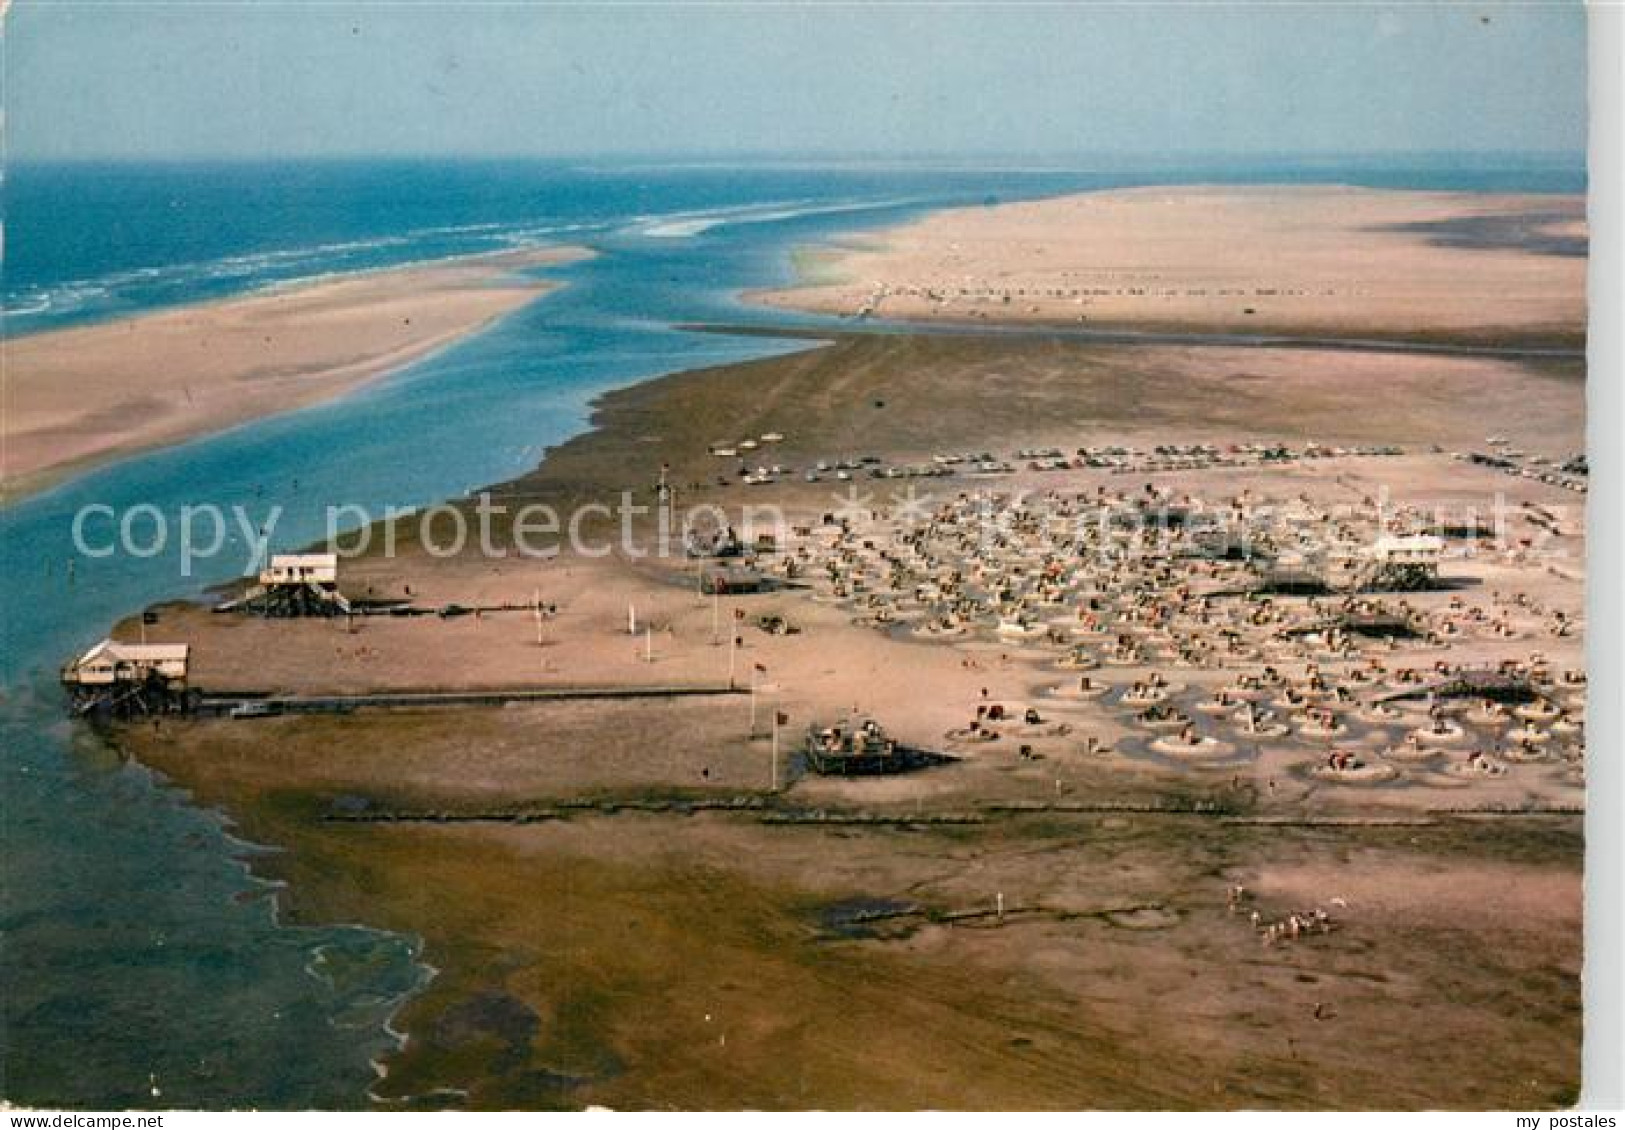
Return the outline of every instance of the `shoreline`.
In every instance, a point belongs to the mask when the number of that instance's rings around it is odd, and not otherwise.
[[[254,863],[278,878],[292,919],[360,921],[422,940],[421,961],[438,972],[392,1015],[407,1038],[367,1096],[375,1103],[555,1106],[1022,1106],[1476,1106],[1488,1092],[1507,1105],[1561,1107],[1575,1094],[1579,817],[1534,827],[1293,826],[1306,815],[1415,813],[1428,797],[1461,798],[1456,782],[1366,791],[1303,783],[1303,749],[1274,749],[1218,772],[1080,752],[1051,739],[1031,763],[1004,746],[965,750],[959,767],[878,784],[800,780],[793,802],[855,817],[834,842],[820,826],[703,810],[693,799],[763,794],[764,742],[734,716],[683,705],[621,705],[234,722],[168,721],[164,737],[131,732],[118,743],[286,852]],[[1106,486],[1280,490],[1338,504],[1386,481],[1470,497],[1504,480],[1423,450],[1429,441],[1466,446],[1503,427],[1544,452],[1574,442],[1584,397],[1572,356],[1439,355],[1421,379],[1405,363],[1426,348],[1341,349],[1298,342],[1101,340],[1043,328],[791,331],[828,344],[805,352],[667,374],[597,397],[587,426],[492,495],[579,502],[646,485],[663,460],[691,498],[733,506],[760,496],[716,481],[712,437],[786,432],[767,459],[804,467],[819,456],[879,451],[898,461],[984,445],[1313,436],[1338,443],[1396,436],[1416,450],[1394,463],[1290,463],[1278,472],[1150,470]],[[544,593],[565,612],[532,642],[529,620],[364,621],[355,655],[335,657],[331,624],[240,620],[164,605],[161,630],[199,640],[205,679],[245,674],[281,689],[485,680],[504,670],[543,682],[717,666],[705,640],[711,611],[658,569],[626,561],[432,561],[413,554],[345,566],[382,591],[407,581],[426,603]],[[833,604],[778,594],[739,598],[740,609],[791,616],[807,634],[776,639],[749,629],[745,660],[773,670],[772,704],[803,722],[860,701],[911,736],[930,741],[987,695],[1070,713],[1038,689],[1057,677],[1034,656],[876,636]],[[1335,891],[1352,895],[1347,944],[1264,952],[1224,906],[1221,882],[1243,881],[1270,907],[1304,906]],[[1132,812],[1049,812],[1066,790],[1125,804],[1219,797],[1268,826],[1164,822]],[[820,916],[850,901],[918,900],[918,924],[835,937]],[[1426,1015],[1443,1038],[1437,1062],[1409,1058],[1391,1008]],[[620,637],[629,602],[661,627],[659,666],[645,668]],[[834,487],[783,480],[771,496],[811,524]],[[908,819],[968,804],[1005,804],[1017,815],[961,828]],[[1075,723],[1114,740],[1128,732],[1109,712],[1083,704]],[[1510,937],[1471,892],[1512,899],[1520,932]],[[1024,470],[1008,480],[949,479],[953,490],[1052,485]],[[1012,924],[980,926],[993,888],[1012,891]],[[657,938],[671,966],[641,960],[625,928]],[[380,820],[334,820],[334,796],[361,799]],[[1354,1042],[1364,1055],[1329,1078],[1312,1066]],[[1465,1009],[1428,991],[1442,976],[1468,982]],[[530,822],[530,813],[592,799],[601,807]],[[1237,1054],[1263,1070],[1262,1082],[1224,1075]],[[1489,1075],[1473,1069],[1486,1043],[1508,1057]],[[738,986],[780,985],[777,1007]],[[1319,1023],[1328,993],[1344,1019]],[[1356,388],[1385,389],[1363,412]],[[1516,482],[1544,505],[1559,495]]]
[[[1307,336],[1288,332],[1272,333],[1251,327],[1245,332],[1214,332],[1183,325],[1124,327],[1092,326],[1088,328],[1046,323],[992,324],[943,318],[926,321],[882,321],[847,322],[824,329],[816,326],[713,323],[680,323],[677,329],[734,336],[761,336],[825,342],[840,336],[879,335],[953,335],[991,339],[1014,338],[1056,339],[1103,346],[1174,346],[1428,355],[1533,361],[1584,361],[1587,356],[1583,331],[1573,344],[1500,345],[1490,341],[1475,343],[1457,338],[1351,338]]]
[[[573,262],[591,253],[578,247],[558,246],[464,256],[271,284],[239,295],[138,313],[126,318],[31,333],[0,343],[6,375],[4,394],[4,480],[0,484],[0,506],[9,506],[107,464],[343,397],[478,334],[492,324],[563,284],[521,275],[522,270]],[[204,353],[182,352],[201,343]]]
[[[1233,1039],[1280,1074],[1276,1085],[1210,1099],[1234,1106],[1364,1105],[1380,1094],[1404,1105],[1472,1105],[1461,1086],[1488,1086],[1462,1064],[1402,1070],[1381,1018],[1387,993],[1338,979],[1370,964],[1405,985],[1427,984],[1469,952],[1492,980],[1513,960],[1539,962],[1542,980],[1569,1000],[1567,933],[1579,818],[1501,827],[1487,840],[1472,820],[1412,827],[1431,794],[1410,789],[1322,793],[1297,782],[1266,802],[1264,778],[1292,762],[1292,750],[1222,775],[1044,747],[1044,760],[1023,766],[1008,747],[969,752],[960,768],[873,785],[801,780],[783,801],[857,820],[841,826],[841,863],[820,869],[830,832],[821,825],[727,806],[727,797],[765,795],[765,743],[746,740],[741,707],[654,704],[515,706],[491,711],[166,724],[164,738],[134,732],[119,743],[286,852],[264,861],[296,921],[356,920],[423,939],[422,959],[441,973],[402,1006],[396,1024],[411,1036],[375,1089],[382,1099],[485,1107],[701,1105],[974,1105],[988,1094],[1032,1106],[1193,1103],[1202,1095],[1155,1075],[1169,1062],[1210,1062],[1209,1038]],[[1031,339],[853,334],[819,350],[668,375],[599,397],[588,430],[552,449],[535,472],[491,489],[494,495],[576,501],[623,488],[658,458],[700,499],[732,504],[754,495],[705,483],[712,436],[785,430],[773,458],[801,464],[832,443],[910,453],[981,437],[1014,444],[1047,415],[1029,395],[1103,350]],[[334,660],[331,624],[220,617],[203,609],[161,609],[162,631],[193,639],[217,680],[232,666],[282,690],[336,678],[360,688],[526,671],[531,680],[619,679],[722,662],[704,643],[710,611],[659,571],[626,562],[430,560],[357,559],[357,583],[410,583],[426,602],[541,592],[564,610],[538,646],[528,619],[365,621],[354,638],[369,658]],[[1551,891],[1556,923],[1526,950],[1391,948],[1272,957],[1257,967],[1275,988],[1268,1020],[1307,1047],[1355,1038],[1370,1048],[1370,1066],[1324,1091],[1241,1017],[1257,1005],[1226,963],[1256,961],[1256,941],[1234,939],[1217,886],[1190,861],[1222,857],[1225,875],[1280,901],[1347,889],[1342,853],[1357,853],[1389,904],[1350,943],[1376,948],[1393,928],[1457,939],[1460,901],[1441,911],[1435,874],[1465,858],[1527,905]],[[744,663],[763,662],[797,723],[859,700],[911,735],[935,739],[980,684],[1021,702],[1046,676],[1029,655],[996,665],[990,653],[868,635],[834,607],[782,594],[741,598],[741,608],[790,616],[807,634],[775,640],[749,629]],[[1254,352],[1114,347],[1099,378],[1149,384],[1146,401],[1186,389],[1185,415],[1130,426],[1138,441],[1241,426],[1213,418],[1203,388]],[[1421,483],[1443,473],[1451,491],[1501,481],[1434,455],[1388,463],[1287,467],[1291,488],[1339,498],[1377,474]],[[1006,931],[936,922],[977,908],[983,885],[939,876],[928,862],[943,852],[1064,913],[1053,922],[1027,911]],[[924,903],[923,920],[833,945],[806,941],[820,907],[906,897]],[[1485,428],[1517,420],[1522,366],[1465,357],[1444,362],[1441,380],[1482,388]],[[1358,421],[1314,389],[1256,428],[1334,437],[1327,423],[1375,434],[1410,413]],[[1561,1079],[1574,1043],[1566,1005],[1548,1021],[1516,1021],[1528,1078]],[[1169,1005],[1198,1035],[1144,1030],[1134,1018],[1140,993],[1171,993],[1197,975],[1227,1020]],[[1278,355],[1288,371],[1336,365],[1327,387],[1398,376],[1404,358],[1308,351]],[[711,1011],[762,1044],[743,1071],[715,1074],[694,1016]],[[1263,820],[1260,826],[1135,814],[1132,805],[1215,797]],[[985,1018],[1015,1008],[1045,1034],[1042,1073]],[[682,961],[655,970],[617,942],[622,917],[651,929]],[[626,604],[663,626],[653,669],[625,653]],[[905,1072],[901,1063],[936,1054],[979,1080],[974,1093]],[[901,432],[873,400],[901,407],[928,392],[935,408],[929,437]],[[1025,973],[1001,1006],[978,987],[1013,975],[1033,932],[1052,966]],[[836,1048],[811,1039],[786,1012],[829,1018],[839,1007],[849,1039]],[[1304,1023],[1321,992],[1296,974],[1338,983],[1338,1030]],[[785,986],[782,1010],[715,987],[766,976]],[[1145,928],[1088,924],[1102,907],[1156,905]],[[1102,814],[1043,811],[1063,776],[1070,796],[1104,797]],[[967,825],[907,821],[997,803],[1017,813]],[[830,488],[786,483],[780,492],[796,515],[815,515]],[[1414,818],[1407,824],[1295,825],[1293,818],[1344,813]],[[1482,1047],[1488,1021],[1453,1012],[1435,1022]],[[380,820],[334,820],[333,796],[362,798]],[[1024,378],[990,396],[979,376],[993,363]],[[1565,443],[1566,407],[1526,424]],[[1129,402],[1097,425],[1115,435],[1140,412]],[[1095,995],[1102,961],[1131,992]],[[1088,714],[1086,733],[1122,734],[1105,714]],[[1561,1104],[1562,1089],[1524,1092],[1533,1105]],[[947,702],[906,705],[922,682]],[[1405,1007],[1445,1008],[1411,987]],[[830,384],[852,372],[866,377],[825,399]],[[1573,400],[1575,382],[1559,377],[1549,393]],[[850,406],[862,406],[875,423],[854,429]],[[1086,1066],[1106,1084],[1052,1070]],[[1107,879],[1107,866],[1126,857],[1126,879]],[[1195,483],[1199,476],[1162,472],[1158,482]],[[1438,789],[1447,804],[1473,804],[1455,789]],[[666,1039],[687,1047],[671,1060],[657,1050]],[[465,1029],[487,1042],[459,1051]],[[1433,434],[1425,412],[1409,438]],[[1093,876],[1080,893],[1064,875]]]

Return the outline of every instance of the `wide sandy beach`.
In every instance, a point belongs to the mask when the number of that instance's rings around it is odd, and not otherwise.
[[[938,213],[908,226],[802,254],[804,286],[757,295],[769,304],[847,316],[981,323],[1006,323],[1476,342],[1574,344],[1583,337],[1586,258],[1584,198],[1273,186],[1133,189]]]
[[[1246,763],[1176,768],[1135,751],[1144,739],[1119,708],[1055,699],[1057,652],[973,635],[937,643],[866,624],[860,605],[791,590],[721,601],[723,636],[743,612],[737,678],[762,687],[754,738],[748,696],[552,704],[132,726],[121,743],[239,820],[244,835],[290,849],[258,866],[287,881],[290,912],[308,920],[359,920],[421,936],[438,975],[397,1021],[412,1036],[376,1091],[388,1104],[502,1106],[1446,1106],[1563,1104],[1576,1083],[1581,843],[1577,785],[1552,761],[1469,784],[1436,766],[1409,768],[1397,787],[1335,787],[1312,777],[1325,743],[1268,742]],[[1246,350],[1097,350],[1074,345],[864,335],[809,354],[669,378],[608,397],[594,433],[558,448],[537,474],[493,490],[505,505],[647,496],[660,460],[691,502],[780,504],[797,524],[842,505],[840,483],[716,486],[706,445],[719,436],[785,432],[771,459],[805,467],[822,455],[882,453],[889,462],[968,442],[1003,452],[1036,435],[1139,445],[1257,435],[1404,441],[1406,456],[1297,461],[1275,468],[960,477],[923,484],[936,500],[971,491],[1167,490],[1334,506],[1391,489],[1399,499],[1482,501],[1504,486],[1524,537],[1524,500],[1562,515],[1557,574],[1488,560],[1451,566],[1475,606],[1512,587],[1573,613],[1580,605],[1577,509],[1562,492],[1453,461],[1423,440],[1443,411],[1353,413],[1335,386],[1387,378],[1405,390],[1404,358],[1299,351],[1255,356],[1265,390],[1308,372],[1315,395],[1208,423],[1225,372],[1247,364]],[[414,549],[345,563],[353,593],[516,610],[453,618],[276,621],[169,606],[153,631],[193,642],[200,686],[312,694],[410,688],[720,685],[731,666],[711,600],[697,596],[683,559],[432,559]],[[1579,376],[1475,359],[1425,362],[1443,401],[1488,388],[1483,413],[1442,433],[1504,428],[1535,450],[1562,452],[1578,441]],[[801,775],[792,758],[803,725],[844,717],[854,706],[910,740],[954,750],[961,762],[908,777],[842,782]],[[1382,657],[1391,667],[1545,653],[1563,669],[1580,664],[1579,636],[1402,648]],[[1334,905],[1338,932],[1307,943],[1264,948],[1247,918]],[[984,746],[949,741],[988,700],[1018,713],[1004,739]],[[1234,669],[1172,672],[1192,701],[1236,677]],[[768,717],[785,712],[779,791],[772,790]],[[1149,372],[1153,400],[1098,409]],[[801,631],[777,637],[754,626],[761,615],[783,616]],[[859,483],[876,506],[893,506],[901,486]],[[524,606],[536,592],[557,611],[538,628]],[[1251,892],[1240,914],[1225,905],[1232,884]],[[1434,1051],[1417,1057],[1410,1035],[1424,1025]],[[1453,592],[1412,598],[1442,615]],[[1025,706],[1043,712],[1043,727],[1020,726]],[[628,605],[652,633],[627,634]],[[1155,814],[1206,804],[1209,817]],[[849,915],[899,913],[858,926]]]
[[[107,460],[231,427],[256,418],[331,400],[454,342],[542,295],[555,284],[516,272],[578,257],[574,248],[545,248],[376,271],[272,289],[244,297],[165,310],[104,324],[33,334],[2,342],[4,386],[0,411],[2,497],[8,501]]]
[[[351,597],[484,613],[287,620],[164,605],[148,637],[191,642],[197,687],[286,694],[485,688],[752,687],[757,692],[224,719],[170,717],[114,727],[117,744],[231,815],[246,838],[288,849],[253,866],[287,882],[286,910],[301,921],[361,921],[421,937],[437,976],[396,1018],[408,1037],[372,1096],[385,1107],[1056,1108],[1553,1107],[1575,1100],[1580,1036],[1583,684],[1566,681],[1529,720],[1476,703],[1432,721],[1425,701],[1377,701],[1437,666],[1536,665],[1559,680],[1583,668],[1584,497],[1555,468],[1583,445],[1584,362],[1310,348],[1096,344],[1036,330],[1005,334],[852,333],[800,354],[670,376],[605,396],[590,432],[554,449],[535,472],[491,489],[501,547],[522,504],[653,503],[662,468],[680,506],[776,506],[788,530],[760,565],[785,585],[716,599],[696,592],[697,562],[676,555],[431,556],[419,546],[420,516],[399,522],[402,552],[345,559],[342,586]],[[1252,592],[1253,566],[1195,557],[1064,551],[1059,574],[1036,542],[1024,505],[1090,506],[1103,497],[1257,515],[1283,543],[1301,529],[1368,544],[1385,522],[1500,510],[1504,538],[1456,533],[1437,590],[1373,595],[1418,632],[1360,638],[1327,630],[1342,598]],[[798,756],[802,731],[858,712],[956,761],[910,775],[853,780],[809,775]],[[983,497],[1010,523],[996,541],[925,574],[915,552],[959,551],[951,514]],[[918,592],[938,584],[1015,590],[1006,626],[988,605],[952,626]],[[1164,757],[1175,732],[1125,700],[1155,677],[1201,736]],[[1237,729],[1234,687],[1285,719],[1273,735]],[[949,532],[922,536],[898,523],[920,494]],[[1033,586],[1058,574],[1081,587],[1046,604]],[[1183,270],[1210,271],[1215,244],[1197,239]],[[631,524],[638,547],[662,546],[647,511]],[[1520,250],[1534,278],[1567,258]],[[1434,307],[1422,305],[1404,328],[1432,338]],[[1460,331],[1455,297],[1437,291],[1438,319]],[[1507,466],[1472,460],[1494,434]],[[1539,329],[1575,341],[1580,321]]]

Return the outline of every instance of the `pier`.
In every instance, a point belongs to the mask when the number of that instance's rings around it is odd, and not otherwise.
[[[748,689],[720,684],[680,684],[670,685],[611,687],[523,687],[458,690],[410,690],[349,694],[317,695],[275,695],[254,691],[205,693],[198,698],[194,712],[201,716],[248,718],[293,714],[344,714],[360,709],[433,709],[501,706],[516,704],[592,700],[616,700],[741,695],[749,694]]]

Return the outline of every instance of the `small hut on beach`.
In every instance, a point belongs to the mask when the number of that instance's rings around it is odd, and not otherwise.
[[[126,643],[105,639],[62,668],[60,678],[71,699],[76,714],[105,714],[117,717],[172,713],[185,709],[188,703],[189,644]]]

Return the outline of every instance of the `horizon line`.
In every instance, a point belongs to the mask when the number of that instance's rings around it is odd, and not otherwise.
[[[14,151],[4,154],[4,166],[89,164],[241,164],[274,161],[317,163],[362,162],[502,162],[711,165],[738,163],[991,165],[1008,162],[1053,166],[1059,172],[1085,161],[1136,161],[1167,164],[1192,161],[1337,162],[1413,160],[1471,162],[1518,160],[1588,165],[1589,150],[1568,148],[1444,149],[1398,148],[1394,149],[1180,150],[983,151],[959,153],[936,151],[739,150],[572,152],[340,152],[183,153],[19,154]]]

